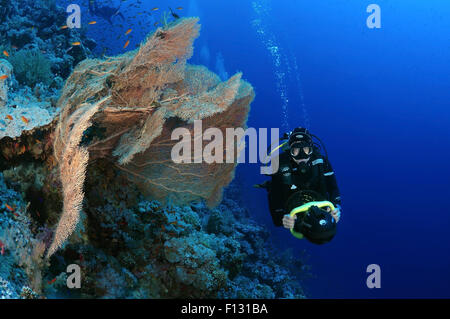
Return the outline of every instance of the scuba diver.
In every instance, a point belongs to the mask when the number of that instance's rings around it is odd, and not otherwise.
[[[335,176],[323,143],[314,135],[304,128],[299,127],[284,135],[282,140],[287,140],[272,151],[271,154],[280,147],[283,151],[279,156],[279,169],[269,175],[272,179],[254,187],[265,188],[268,192],[269,207],[273,222],[277,226],[283,226],[291,231],[296,238],[307,238],[311,243],[320,244],[328,242],[333,238],[336,232],[336,225],[341,216],[340,195]],[[320,154],[322,147],[326,155]],[[320,145],[312,139],[319,140]]]
[[[112,25],[112,18],[116,16],[120,16],[124,21],[125,19],[123,15],[120,11],[120,4],[118,8],[108,7],[110,6],[104,6],[98,7],[96,0],[89,0],[89,11],[91,15],[94,15],[102,18],[106,20]]]

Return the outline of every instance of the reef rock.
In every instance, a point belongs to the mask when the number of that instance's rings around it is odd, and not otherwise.
[[[51,106],[50,98],[46,98],[45,100],[39,99],[33,94],[29,88],[26,88],[10,94],[8,105],[0,107],[0,141],[5,137],[13,138],[20,137],[25,131],[30,132],[36,129],[42,128],[52,122],[56,113],[56,109]]]
[[[0,79],[0,107],[3,107],[7,104],[8,100],[8,95],[9,85],[13,67],[12,66],[8,61],[4,59],[0,59],[0,76],[7,76],[7,78],[5,79]]]

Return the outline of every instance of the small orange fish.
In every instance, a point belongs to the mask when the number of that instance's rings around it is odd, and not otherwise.
[[[73,46],[77,46],[81,45],[81,42],[73,42],[72,44]]]
[[[62,26],[61,25],[60,29],[66,29],[69,27],[66,25]]]
[[[175,9],[180,10],[184,9],[182,8],[184,7],[178,7]]]
[[[8,78],[8,75],[5,74],[5,75],[0,76],[0,80],[4,80]]]
[[[127,40],[123,48],[125,49],[129,44],[130,42],[130,40]]]
[[[130,29],[128,29],[125,33],[125,35],[127,35],[131,33],[132,31],[131,27]]]
[[[26,124],[30,123],[29,122],[29,121],[26,117],[22,116],[21,115],[21,120]]]
[[[6,114],[6,119],[13,120],[13,117],[12,116],[8,114],[7,116]]]
[[[54,283],[57,279],[58,278],[55,278],[50,281],[48,281],[49,286],[50,285]]]
[[[4,49],[3,54],[7,57],[9,57],[9,53],[5,50]]]
[[[93,21],[89,22],[89,25],[92,25],[98,23],[96,21]]]
[[[158,7],[154,7],[153,9],[152,7],[152,11],[156,11],[160,9]]]
[[[10,211],[13,212],[14,210],[12,207],[5,203],[5,207]]]

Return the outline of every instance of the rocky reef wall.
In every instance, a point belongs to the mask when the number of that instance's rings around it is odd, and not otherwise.
[[[83,181],[88,162],[100,158],[106,158],[119,169],[125,172],[143,193],[154,199],[164,202],[170,199],[173,204],[183,205],[197,199],[205,199],[210,206],[218,204],[221,198],[222,188],[231,182],[236,161],[227,164],[222,154],[223,163],[207,163],[201,160],[197,163],[174,163],[171,151],[176,142],[170,137],[176,128],[184,128],[193,134],[193,120],[203,120],[203,129],[211,127],[220,128],[225,136],[225,128],[245,127],[250,104],[254,97],[254,92],[250,84],[242,80],[239,73],[222,83],[215,74],[202,67],[188,66],[185,61],[192,55],[194,39],[199,35],[198,18],[184,18],[176,21],[163,28],[159,28],[145,40],[139,49],[124,55],[103,60],[86,60],[79,64],[65,84],[58,105],[61,110],[54,135],[54,152],[62,184],[64,205],[63,213],[55,234],[55,240],[49,251],[49,256],[64,242],[73,231],[78,221],[83,198]],[[90,127],[94,128],[90,137],[85,135]]]
[[[225,128],[244,128],[254,93],[252,86],[238,73],[224,81],[204,67],[187,64],[200,29],[197,18],[181,19],[157,29],[136,49],[120,56],[91,59],[90,48],[96,44],[77,31],[69,33],[58,26],[63,24],[61,10],[53,1],[37,1],[29,6],[20,6],[21,1],[3,1],[0,10],[1,49],[9,55],[0,63],[0,69],[7,77],[0,85],[0,224],[0,298],[175,298],[190,297],[213,298],[303,298],[304,294],[298,279],[307,272],[307,266],[291,253],[279,254],[267,242],[269,232],[251,218],[239,198],[238,184],[228,187],[224,198],[223,190],[233,179],[236,163],[174,163],[170,152],[178,141],[171,138],[174,129],[183,128],[187,134],[194,137],[194,120],[202,120],[202,129],[217,128],[225,134]],[[79,264],[83,274],[82,289],[70,290],[66,285],[68,264]],[[84,42],[84,46],[69,46],[74,41]],[[27,59],[34,66],[27,75]],[[202,149],[208,142],[201,141]],[[31,29],[23,33],[24,26]],[[44,10],[48,6],[55,10]]]

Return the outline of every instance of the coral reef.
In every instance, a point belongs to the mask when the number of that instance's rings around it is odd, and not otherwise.
[[[0,172],[0,197],[2,203],[0,207],[0,257],[1,261],[0,274],[0,280],[3,288],[0,288],[0,299],[3,293],[14,298],[20,296],[24,288],[33,290],[39,293],[42,285],[41,281],[42,277],[41,272],[44,266],[44,261],[43,256],[46,246],[39,236],[38,231],[32,231],[32,227],[31,217],[27,211],[28,207],[24,202],[20,194],[8,188],[5,183],[2,175]]]
[[[8,93],[11,80],[11,78],[13,67],[8,61],[4,59],[0,59],[0,75],[2,76],[6,76],[6,79],[0,80],[0,108],[4,107],[7,104],[8,100]]]
[[[11,106],[0,109],[0,139],[7,137],[13,138],[20,137],[24,131],[31,131],[36,128],[40,128],[52,122],[55,114],[56,114],[55,109],[52,109],[50,102],[40,102],[31,94],[27,94],[27,91],[20,91],[11,99],[14,104]]]
[[[127,192],[119,192],[128,181],[121,171],[108,166],[105,162],[95,169],[90,169],[86,178],[86,222],[77,231],[78,240],[71,239],[64,249],[52,256],[51,261],[54,269],[63,269],[64,265],[76,263],[82,267],[84,276],[81,290],[69,296],[88,298],[98,297],[105,298],[238,298],[303,298],[304,294],[298,282],[300,273],[306,272],[303,263],[293,256],[288,260],[282,256],[268,243],[269,235],[268,231],[251,219],[242,204],[232,197],[236,184],[229,187],[221,204],[212,210],[202,202],[194,202],[185,206],[163,205],[156,201],[149,201],[142,198],[137,188],[128,185]],[[45,294],[58,293],[53,284],[46,287]],[[53,271],[47,278],[62,276],[63,272]],[[68,289],[60,289],[59,294],[64,293]],[[104,182],[104,176],[108,176],[108,180]]]
[[[14,73],[19,83],[30,87],[34,87],[37,83],[42,83],[46,85],[49,85],[52,79],[51,68],[51,61],[42,54],[40,50],[34,49],[23,49],[16,52],[10,59],[10,61],[14,69]]]
[[[24,58],[29,57],[34,59],[38,58],[40,62],[47,61],[51,62],[51,69],[40,69],[46,72],[50,71],[50,74],[35,73],[35,75],[46,78],[48,75],[52,78],[60,77],[65,80],[70,74],[75,65],[86,58],[92,56],[91,49],[95,48],[95,41],[86,37],[84,29],[60,29],[66,22],[66,9],[56,4],[56,1],[39,0],[35,1],[21,0],[9,1],[5,0],[1,5],[1,10],[4,14],[0,14],[0,49],[8,52],[11,59],[16,60],[18,64],[23,64],[36,68],[43,68],[39,65],[33,65],[27,61],[17,61],[16,56]],[[75,48],[70,44],[78,41],[84,44]],[[27,81],[30,85],[33,82]]]
[[[0,76],[8,74],[8,79],[0,80],[0,140],[4,137],[18,138],[22,133],[50,123],[57,112],[56,103],[65,79],[69,76],[76,64],[85,59],[93,56],[91,52],[96,42],[87,38],[84,29],[60,29],[66,22],[66,9],[56,5],[56,1],[40,0],[35,1],[23,0],[8,1],[3,0],[0,6],[0,56]],[[73,41],[84,44],[76,47],[72,46]]]
[[[204,68],[185,65],[186,61],[192,54],[192,45],[199,32],[198,18],[181,19],[153,32],[137,51],[106,60],[86,60],[79,64],[67,81],[58,104],[61,110],[55,134],[54,149],[59,166],[63,190],[71,190],[72,194],[64,194],[64,210],[55,235],[55,241],[49,252],[49,257],[72,232],[78,220],[78,212],[81,208],[82,192],[82,179],[88,159],[108,158],[120,169],[127,173],[130,179],[138,185],[143,193],[154,199],[165,201],[169,198],[176,204],[184,204],[203,197],[212,206],[220,201],[222,189],[231,181],[235,163],[208,163],[175,164],[171,158],[171,151],[176,142],[170,138],[175,128],[183,127],[189,132],[193,131],[193,120],[203,119],[203,128],[216,127],[225,132],[226,127],[244,127],[254,93],[252,87],[241,79],[240,72],[224,83]],[[93,137],[78,148],[81,135],[92,123],[104,130],[102,135]],[[78,178],[67,178],[72,175]]]
[[[289,253],[281,254],[271,246],[268,231],[252,219],[239,198],[236,183],[224,189],[233,180],[235,163],[173,163],[170,153],[178,140],[171,140],[174,129],[183,128],[186,135],[194,136],[194,120],[202,120],[202,130],[215,127],[224,132],[227,127],[244,128],[254,93],[252,86],[243,80],[241,72],[223,80],[203,66],[188,65],[187,61],[193,53],[193,42],[199,33],[200,27],[196,18],[179,19],[155,30],[138,49],[119,56],[94,59],[91,52],[96,43],[85,36],[85,30],[61,28],[65,23],[65,11],[52,0],[0,0],[0,65],[0,75],[8,75],[0,84],[0,298],[298,298],[305,297],[298,279],[308,271],[301,260]],[[83,277],[81,289],[68,289],[66,268],[70,264],[80,265]],[[237,140],[231,144],[237,152]],[[202,150],[208,141],[201,141]],[[226,154],[215,154],[223,159]],[[72,46],[75,41],[83,45]]]
[[[8,188],[0,174],[0,199],[3,204],[0,210],[0,239],[6,248],[0,256],[0,291],[7,298],[28,298],[42,296],[49,298],[176,298],[190,297],[213,298],[303,298],[304,294],[298,281],[300,277],[306,270],[302,261],[288,254],[289,259],[280,254],[270,244],[268,231],[251,219],[249,213],[239,198],[239,190],[236,183],[229,186],[220,205],[211,210],[201,200],[184,206],[164,205],[156,201],[145,200],[136,187],[129,183],[124,173],[103,159],[92,164],[87,173],[85,184],[86,196],[82,221],[64,249],[54,254],[47,265],[42,258],[43,249],[50,246],[51,234],[44,224],[39,227],[33,205],[24,203],[21,187],[43,187],[41,177],[33,177],[31,172],[38,167],[30,164],[19,171],[11,170],[5,171],[9,184],[20,192]],[[82,289],[71,290],[66,287],[66,267],[70,264],[80,264],[83,274]],[[19,184],[19,180],[28,181],[26,186]]]

